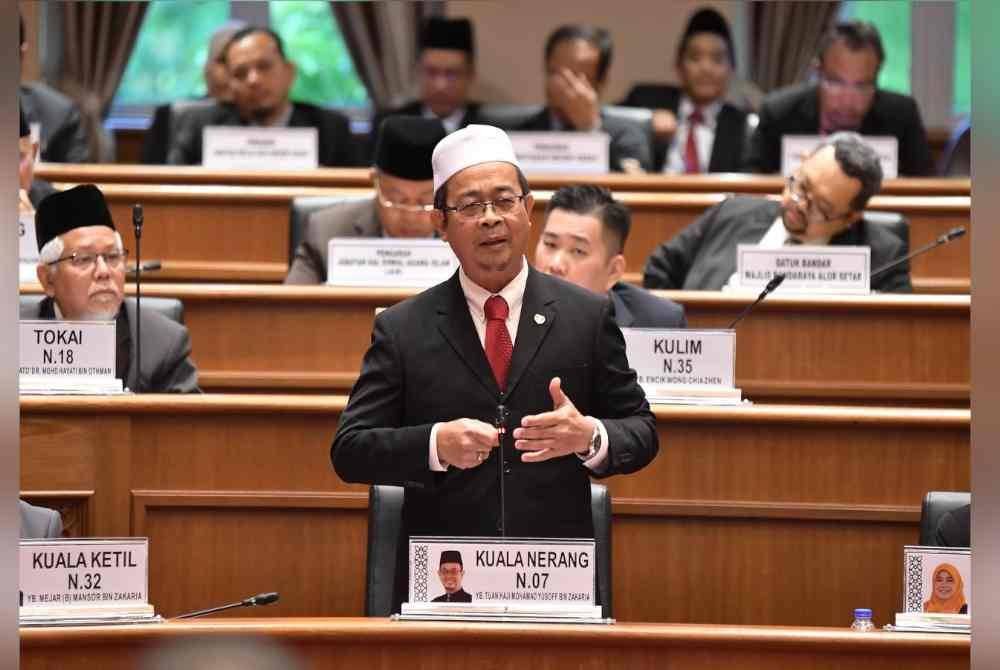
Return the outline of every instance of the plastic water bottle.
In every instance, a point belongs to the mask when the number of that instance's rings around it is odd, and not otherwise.
[[[867,608],[858,608],[854,610],[854,619],[851,625],[851,630],[862,632],[866,632],[876,630],[872,621],[872,610]]]

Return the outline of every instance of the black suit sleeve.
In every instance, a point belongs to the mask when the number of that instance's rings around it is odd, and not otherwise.
[[[668,242],[661,243],[648,258],[644,267],[643,286],[650,289],[681,289],[708,230],[713,225],[726,201],[724,201],[710,208],[693,223],[685,228]]]
[[[596,394],[597,404],[594,409],[594,416],[603,423],[607,431],[609,444],[608,457],[603,470],[592,473],[598,477],[635,472],[650,463],[658,452],[658,437],[655,419],[651,412],[644,393],[638,383],[635,371],[629,367],[626,355],[624,338],[614,319],[612,303],[607,301],[602,311],[595,349],[597,365],[593,388],[602,390]]]
[[[56,162],[79,163],[91,162],[91,154],[86,130],[82,121],[79,110],[74,104],[67,114],[65,120],[48,140],[47,149],[43,160]]]
[[[780,159],[781,133],[773,116],[773,112],[765,100],[759,113],[759,122],[750,139],[745,158],[743,168],[744,172],[763,173],[777,173],[780,169]]]
[[[611,135],[610,158],[612,171],[622,172],[622,160],[630,158],[637,160],[642,170],[647,171],[651,170],[652,166],[651,148],[649,142],[638,125],[631,123],[624,123],[610,127],[611,123],[605,122],[605,131]]]
[[[343,412],[331,450],[331,457],[334,469],[343,481],[356,483],[430,486],[435,479],[429,465],[429,443],[432,424],[404,426],[403,365],[398,346],[383,314],[375,319],[371,345],[364,357],[360,375],[353,389],[347,406]]]
[[[197,376],[197,370],[190,358],[192,347],[189,334],[186,328],[180,326],[180,332],[175,341],[175,346],[167,352],[155,373],[152,384],[159,392],[170,393],[200,393]]]
[[[350,129],[350,123],[346,116],[327,110],[324,116],[324,131],[321,136],[322,145],[320,155],[320,165],[328,167],[347,167],[363,165],[361,150]]]
[[[167,164],[167,148],[169,141],[170,119],[170,105],[162,105],[155,108],[152,121],[146,132],[143,144],[141,160],[143,164]]]
[[[899,142],[899,164],[898,169],[900,176],[929,176],[934,174],[934,164],[932,159],[925,129],[916,102],[910,98],[904,98],[903,103],[907,109],[897,117],[904,123]]]

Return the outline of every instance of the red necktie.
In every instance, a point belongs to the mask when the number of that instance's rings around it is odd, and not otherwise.
[[[684,157],[685,173],[690,174],[695,174],[701,172],[695,136],[695,129],[697,125],[703,122],[702,114],[699,108],[695,108],[688,118],[688,126],[686,143]]]
[[[486,302],[484,308],[486,320],[485,353],[499,387],[502,391],[506,389],[507,375],[512,355],[513,346],[505,323],[509,313],[509,307],[503,297],[496,295],[490,297]]]

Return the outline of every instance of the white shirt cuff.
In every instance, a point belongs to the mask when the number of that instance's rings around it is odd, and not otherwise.
[[[597,472],[603,470],[608,457],[609,443],[608,433],[602,422],[593,417],[588,416],[587,418],[595,422],[600,433],[601,439],[601,445],[597,453],[591,459],[584,461],[583,465],[592,471]]]
[[[440,423],[433,424],[429,439],[429,458],[428,456],[429,469],[433,472],[444,472],[447,470],[447,466],[442,464],[438,455],[436,438]]]

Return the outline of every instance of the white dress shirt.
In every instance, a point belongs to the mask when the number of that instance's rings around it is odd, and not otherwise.
[[[517,333],[529,269],[528,259],[522,258],[522,270],[497,294],[492,293],[481,287],[468,277],[463,268],[459,268],[459,281],[466,298],[470,313],[480,341],[485,350],[486,323],[485,303],[493,295],[500,295],[508,303],[509,311],[506,323],[512,346],[516,343]],[[598,472],[603,467],[607,459],[608,449],[608,433],[603,423],[596,419],[588,416],[596,425],[601,435],[601,447],[594,457],[584,462],[585,467]],[[429,466],[432,471],[442,472],[448,469],[440,460],[437,448],[437,433],[441,423],[435,423],[432,427],[429,442]]]
[[[691,129],[689,119],[696,107],[687,96],[682,96],[678,108],[678,127],[668,152],[663,171],[664,173],[681,174],[686,172],[684,154],[688,135]],[[702,108],[702,121],[695,126],[695,140],[700,172],[708,172],[716,129],[717,116],[722,106],[722,101],[717,101]]]
[[[785,227],[781,215],[779,214],[759,242],[757,246],[764,248],[777,248],[794,243],[792,238]],[[733,273],[727,283],[722,290],[738,290],[742,288],[737,271]],[[823,246],[829,243],[829,238],[822,238],[813,240],[806,241],[807,244]]]
[[[466,113],[466,107],[462,106],[457,109],[451,114],[445,117],[439,117],[432,112],[427,106],[422,106],[422,114],[423,118],[432,119],[438,119],[444,127],[447,134],[450,134],[458,130]]]

